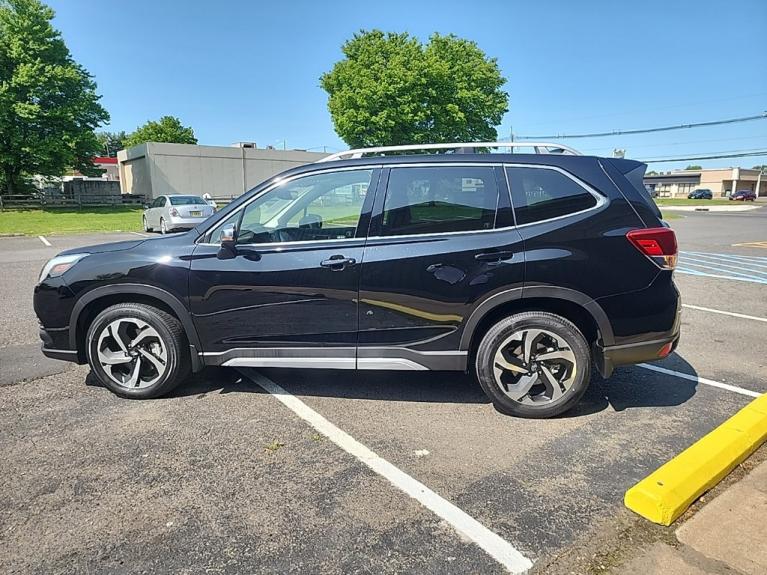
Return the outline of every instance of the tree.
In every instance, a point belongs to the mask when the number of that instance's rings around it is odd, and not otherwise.
[[[148,142],[159,142],[189,144],[196,144],[197,140],[191,127],[185,127],[178,118],[171,116],[163,116],[157,121],[149,121],[128,136],[124,141],[125,148]]]
[[[644,175],[649,176],[658,175],[658,172],[654,170],[650,170]]]
[[[0,0],[0,186],[9,194],[22,191],[30,175],[59,176],[71,167],[87,175],[99,173],[90,159],[100,150],[94,129],[109,119],[109,115],[99,103],[95,82],[85,69],[73,60],[60,34],[51,24],[55,12],[37,0]]]
[[[763,173],[767,172],[767,164],[762,164],[764,165],[757,165],[752,167],[753,170],[759,170]]]
[[[496,129],[508,107],[508,94],[501,89],[505,81],[495,59],[487,57],[475,43],[455,36],[434,34],[426,45],[406,33],[386,33],[374,30],[357,33],[341,47],[345,57],[320,78],[320,84],[329,96],[328,107],[337,133],[351,147],[458,141],[494,141],[497,137]]]
[[[127,138],[127,135],[125,131],[113,132],[104,131],[96,133],[100,148],[100,154],[109,157],[116,157],[117,152],[125,148],[124,142]]]
[[[687,170],[701,170],[703,169],[702,166],[698,165],[689,165],[684,169]]]

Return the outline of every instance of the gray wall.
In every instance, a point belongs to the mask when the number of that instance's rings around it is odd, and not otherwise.
[[[275,150],[159,143],[146,143],[118,152],[122,193],[143,194],[148,198],[174,193],[201,195],[208,192],[215,198],[235,197],[274,175],[290,168],[319,160],[328,154],[290,150]]]

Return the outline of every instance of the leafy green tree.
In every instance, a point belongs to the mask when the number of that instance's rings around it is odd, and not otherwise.
[[[0,0],[0,181],[1,189],[10,194],[25,189],[29,176],[37,174],[44,176],[59,176],[71,167],[87,175],[99,173],[90,159],[100,151],[94,129],[109,119],[109,115],[99,102],[95,83],[85,69],[73,60],[60,34],[51,24],[55,12],[37,0]]]
[[[124,142],[127,138],[127,135],[125,131],[113,132],[103,131],[96,134],[98,139],[100,148],[100,154],[110,157],[116,157],[117,152],[125,148]]]
[[[687,170],[701,170],[703,169],[702,166],[698,165],[689,165],[684,169]]]
[[[157,121],[149,121],[128,136],[124,141],[125,148],[148,142],[157,142],[191,144],[196,144],[197,140],[191,127],[185,127],[178,118],[171,116],[163,116]]]
[[[345,57],[320,78],[321,87],[329,94],[328,106],[337,134],[352,147],[439,142],[496,140],[496,129],[508,107],[508,94],[501,89],[505,81],[494,58],[488,58],[476,43],[450,35],[433,34],[425,45],[406,33],[390,33],[374,30],[357,33],[341,47]]]

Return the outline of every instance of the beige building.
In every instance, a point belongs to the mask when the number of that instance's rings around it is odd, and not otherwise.
[[[148,199],[167,194],[189,194],[201,196],[206,193],[217,199],[226,200],[236,197],[268,178],[290,168],[317,161],[328,154],[293,150],[258,149],[252,144],[238,144],[231,147],[160,143],[145,143],[118,152],[119,171],[122,193],[141,194]]]
[[[757,196],[767,196],[767,174],[759,175],[759,170],[740,168],[716,168],[714,169],[692,170],[680,170],[662,174],[652,175],[646,175],[644,179],[645,187],[650,191],[657,192],[659,197],[686,197],[691,192],[697,189],[710,189],[715,199],[729,196],[732,192],[744,190],[755,192],[758,182],[759,186]]]

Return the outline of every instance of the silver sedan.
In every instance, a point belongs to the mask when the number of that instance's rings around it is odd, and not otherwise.
[[[164,234],[178,229],[190,229],[198,225],[214,213],[214,208],[201,197],[190,195],[165,195],[157,197],[151,204],[146,205],[143,215],[143,226],[145,231],[153,231],[157,230]]]

